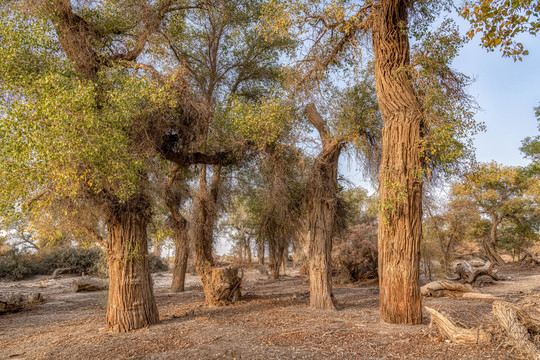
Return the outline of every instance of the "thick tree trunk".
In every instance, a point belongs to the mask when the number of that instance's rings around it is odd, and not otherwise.
[[[495,263],[498,265],[502,265],[505,263],[501,256],[498,253],[496,249],[496,245],[497,229],[502,220],[498,218],[494,215],[491,215],[491,225],[490,234],[489,238],[484,237],[483,242],[483,246],[486,253],[491,262]]]
[[[187,226],[187,221],[182,218],[180,219],[184,221],[177,222],[174,230],[175,244],[175,259],[173,271],[173,278],[171,288],[171,292],[183,292],[185,289],[185,279],[187,268],[189,252],[188,233],[186,228]]]
[[[106,320],[106,330],[116,332],[124,332],[144,327],[159,322],[159,316],[153,292],[152,282],[149,269],[147,233],[148,214],[149,208],[145,199],[117,207],[114,214],[107,223],[108,236],[107,247],[107,255],[109,271],[109,291]]]
[[[382,136],[382,153],[379,185],[380,204],[379,219],[379,275],[381,320],[392,323],[420,324],[422,320],[421,300],[419,283],[420,243],[422,232],[422,166],[420,156],[420,130],[422,119],[422,110],[405,69],[410,63],[410,53],[407,35],[407,0],[386,0],[379,2],[374,18],[373,29],[373,46],[375,58],[375,75],[378,101],[384,121]]]
[[[318,113],[314,105],[309,104],[305,111],[309,121],[316,127],[319,132],[323,147],[322,152],[318,155],[310,172],[307,188],[308,194],[309,259],[310,271],[310,307],[325,310],[336,310],[332,297],[331,258],[332,245],[337,199],[337,182],[338,162],[343,144],[332,137],[327,125]]]

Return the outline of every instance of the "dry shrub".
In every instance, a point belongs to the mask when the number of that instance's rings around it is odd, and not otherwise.
[[[378,266],[377,257],[378,253],[377,248],[377,227],[373,224],[361,224],[354,227],[348,231],[345,241],[335,248],[332,254],[333,268],[333,275],[338,282],[346,283],[347,282],[354,282],[366,279],[378,278],[377,268]]]
[[[299,275],[309,275],[310,270],[309,265],[309,264],[306,260],[300,267],[298,271]]]

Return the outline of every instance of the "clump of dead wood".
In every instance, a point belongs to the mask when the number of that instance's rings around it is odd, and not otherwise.
[[[32,293],[28,294],[18,293],[12,293],[8,293],[0,294],[0,314],[15,312],[26,310],[31,308],[37,304],[41,303],[45,300],[40,293]]]
[[[540,360],[540,298],[529,298],[518,303],[511,303],[504,301],[497,300],[493,302],[492,312],[498,322],[498,327],[490,329],[479,327],[468,329],[458,325],[450,318],[433,309],[426,307],[426,309],[431,315],[431,325],[435,325],[438,329],[442,337],[456,343],[484,343],[489,342],[495,339],[499,340],[504,339],[507,343],[515,348],[525,358]]]
[[[456,280],[463,279],[467,284],[471,284],[476,281],[479,277],[484,275],[490,277],[496,281],[501,280],[497,273],[497,269],[495,269],[496,263],[488,262],[481,266],[474,266],[465,260],[463,260],[455,266],[455,270],[457,277],[448,280]]]
[[[494,295],[483,293],[478,292],[469,284],[464,284],[452,281],[446,280],[440,280],[431,282],[421,287],[421,292],[422,296],[429,297],[442,297],[446,296],[451,297],[459,297],[483,299],[495,299]]]
[[[538,258],[538,256],[527,251],[525,251],[525,254],[520,261],[522,265],[528,265],[533,266],[540,265],[540,258]]]

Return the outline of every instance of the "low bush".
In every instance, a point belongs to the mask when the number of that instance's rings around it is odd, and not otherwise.
[[[26,277],[37,274],[37,270],[33,261],[32,260],[32,255],[22,253],[16,249],[11,249],[3,252],[0,256],[0,278],[4,278],[10,280],[15,281],[23,279]]]
[[[149,256],[149,263],[150,271],[152,272],[167,271],[169,268],[168,264],[160,257],[156,254],[150,253]]]
[[[361,224],[349,230],[346,240],[336,247],[332,254],[333,270],[333,275],[337,281],[342,283],[359,281],[365,279],[377,278],[378,274],[377,268],[378,264],[377,258],[378,254],[377,247],[377,228],[375,225]]]
[[[49,275],[53,273],[55,269],[62,268],[71,268],[73,273],[83,273],[94,276],[101,277],[107,277],[108,273],[106,256],[104,251],[95,247],[91,248],[73,247],[52,247],[44,249],[37,253],[23,253],[14,248],[4,251],[0,255],[0,278],[16,281],[35,275]],[[168,266],[166,262],[156,255],[150,253],[149,258],[150,272],[164,271],[168,270]]]

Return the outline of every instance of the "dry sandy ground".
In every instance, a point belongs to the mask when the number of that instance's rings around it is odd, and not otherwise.
[[[104,333],[106,291],[90,293],[72,293],[70,289],[71,278],[67,276],[57,280],[49,280],[45,277],[14,283],[0,283],[0,292],[7,291],[23,292],[40,291],[45,295],[46,302],[28,311],[0,316],[0,359],[476,359],[520,359],[519,355],[501,341],[488,345],[456,345],[439,340],[436,330],[428,328],[429,316],[426,312],[424,324],[417,326],[388,325],[380,322],[378,314],[378,290],[376,282],[335,287],[335,296],[343,309],[336,312],[315,311],[308,308],[308,283],[306,277],[289,275],[275,282],[250,270],[247,274],[242,300],[231,306],[219,308],[205,308],[203,294],[197,278],[189,275],[187,292],[175,294],[168,290],[172,275],[168,273],[154,274],[155,291],[161,318],[160,324],[125,334]],[[423,299],[425,305],[444,311],[465,326],[490,325],[496,322],[491,315],[491,300],[453,298]],[[540,293],[540,269],[533,270],[510,267],[500,270],[501,274],[512,278],[478,290],[516,301],[527,295]]]

